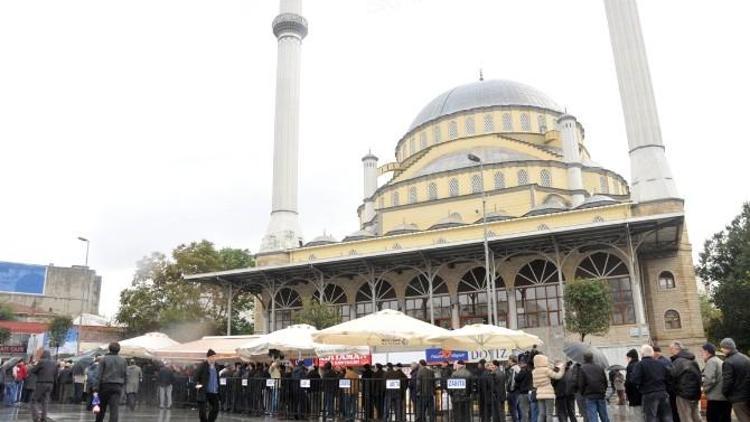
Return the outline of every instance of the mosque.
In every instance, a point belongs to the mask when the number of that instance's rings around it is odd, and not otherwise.
[[[186,276],[186,280],[254,291],[258,296],[255,317],[256,332],[274,331],[292,324],[306,297],[333,306],[345,321],[383,309],[393,309],[449,329],[472,323],[490,323],[538,334],[551,349],[576,336],[564,329],[563,286],[568,279],[605,279],[611,289],[614,306],[609,334],[592,341],[619,350],[651,341],[662,346],[677,338],[687,344],[700,344],[704,339],[690,245],[687,235],[683,200],[679,197],[664,152],[635,0],[605,0],[627,131],[631,164],[631,181],[592,160],[588,141],[583,125],[546,94],[526,84],[505,80],[480,80],[450,89],[428,102],[396,142],[393,160],[381,164],[373,152],[363,156],[363,200],[357,211],[360,227],[341,240],[325,234],[304,243],[297,219],[297,163],[300,47],[309,27],[301,13],[300,0],[281,0],[281,12],[272,25],[279,44],[274,160],[273,211],[255,268]],[[378,185],[380,175],[391,175],[386,183]]]

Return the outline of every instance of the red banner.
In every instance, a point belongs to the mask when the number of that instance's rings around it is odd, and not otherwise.
[[[372,363],[372,354],[365,355],[353,354],[342,354],[340,355],[335,355],[330,357],[322,358],[318,358],[317,361],[318,365],[321,366],[325,365],[325,363],[330,362],[333,367],[360,366]]]
[[[26,352],[26,347],[22,345],[4,345],[0,346],[0,353],[5,354],[25,354]]]

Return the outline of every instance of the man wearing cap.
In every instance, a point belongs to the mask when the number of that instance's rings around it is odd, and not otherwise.
[[[732,338],[726,338],[721,341],[720,346],[726,358],[722,366],[722,391],[725,397],[732,403],[732,407],[739,421],[744,422],[750,422],[750,358],[738,351],[735,343]]]
[[[215,422],[219,412],[219,381],[218,372],[215,365],[216,359],[216,352],[209,348],[206,355],[207,359],[198,366],[195,375],[197,394],[197,399],[199,406],[199,417],[201,422]],[[210,406],[210,411],[207,416],[207,405]]]
[[[716,356],[716,347],[711,343],[705,343],[702,348],[702,353],[705,364],[703,371],[702,386],[707,399],[706,418],[707,422],[731,422],[731,404],[722,393],[722,369],[723,361]]]

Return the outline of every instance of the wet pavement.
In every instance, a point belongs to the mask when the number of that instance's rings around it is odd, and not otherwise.
[[[175,409],[167,410],[143,406],[131,412],[125,407],[120,407],[120,422],[177,422],[198,421],[197,409]],[[63,405],[55,404],[50,406],[48,420],[56,422],[89,422],[95,419],[92,412],[85,410],[82,406],[74,405]],[[23,405],[18,407],[0,407],[0,422],[31,421],[30,409],[28,405]],[[229,413],[221,413],[216,422],[253,422],[282,420],[282,418],[275,418],[271,417],[261,418]],[[610,406],[610,420],[614,422],[629,421],[634,421],[638,420],[626,406]]]

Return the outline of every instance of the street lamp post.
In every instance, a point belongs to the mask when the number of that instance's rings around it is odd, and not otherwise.
[[[488,320],[489,324],[493,325],[497,325],[497,314],[494,281],[494,272],[490,277],[490,265],[488,241],[488,232],[486,222],[486,191],[484,185],[484,172],[483,161],[476,155],[468,153],[467,157],[470,161],[478,163],[480,173],[482,205],[483,244],[485,259],[485,283],[487,290]]]
[[[80,311],[79,315],[77,339],[76,350],[76,355],[80,354],[81,338],[82,334],[83,318],[84,307],[85,297],[85,287],[82,282],[81,291]],[[86,238],[78,236],[78,240],[86,243],[85,264],[86,271],[88,271],[88,259],[89,255],[90,241]]]

